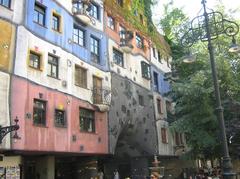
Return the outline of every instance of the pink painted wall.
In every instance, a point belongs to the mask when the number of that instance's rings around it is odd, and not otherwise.
[[[28,82],[24,79],[16,77],[12,77],[11,110],[12,120],[18,115],[20,128],[18,133],[21,139],[13,143],[13,149],[19,150],[36,151],[66,152],[79,153],[93,153],[104,154],[108,153],[108,130],[107,113],[95,112],[95,133],[80,132],[79,121],[79,107],[95,110],[94,106],[88,103],[76,98],[60,92],[53,90]],[[39,99],[39,93],[43,94],[42,100],[47,101],[46,123],[46,127],[40,126],[36,126],[33,122],[33,99]],[[62,106],[66,112],[67,120],[67,128],[63,128],[55,127],[54,120],[54,111],[58,106]],[[31,113],[31,118],[26,117],[26,113]],[[76,135],[76,141],[71,140],[73,135]],[[80,146],[84,145],[84,150],[80,152]],[[99,137],[101,138],[101,142],[99,142]]]

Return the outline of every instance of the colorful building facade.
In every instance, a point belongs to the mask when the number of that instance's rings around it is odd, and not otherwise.
[[[176,135],[180,141],[179,146],[185,143],[179,134],[172,134],[169,129],[168,112],[173,112],[174,105],[165,95],[170,89],[170,83],[164,80],[164,74],[171,72],[169,47],[160,34],[153,36],[148,32],[148,20],[145,14],[144,4],[138,1],[86,0],[71,0],[67,1],[57,0],[5,0],[0,2],[0,28],[5,30],[0,32],[0,78],[1,88],[0,92],[1,108],[0,125],[5,126],[13,124],[13,119],[18,116],[20,129],[16,132],[20,135],[20,140],[13,140],[10,135],[6,135],[0,147],[2,157],[0,172],[7,174],[11,170],[14,175],[26,179],[67,179],[71,178],[82,179],[97,178],[102,171],[107,179],[113,177],[114,170],[118,170],[121,178],[131,177],[138,179],[148,176],[152,166],[152,160],[157,157],[161,161],[165,157],[175,158],[180,154],[176,152]],[[161,174],[164,175],[164,169],[171,164],[161,164]]]

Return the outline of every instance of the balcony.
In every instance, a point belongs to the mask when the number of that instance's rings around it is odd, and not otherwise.
[[[89,12],[91,8],[91,1],[89,0],[73,0],[73,4],[72,11],[73,15],[78,18],[81,22],[87,25],[89,25],[90,24],[92,20],[89,14]]]
[[[130,53],[132,51],[133,47],[132,42],[133,36],[133,32],[129,31],[121,31],[120,34],[120,46],[121,50],[125,52],[126,53]]]
[[[93,103],[98,107],[101,112],[104,112],[109,111],[109,106],[111,102],[111,91],[109,87],[98,87],[94,86],[92,89],[92,95]]]

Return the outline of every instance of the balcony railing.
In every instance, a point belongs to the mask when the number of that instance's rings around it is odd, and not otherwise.
[[[130,53],[132,51],[133,47],[132,42],[133,36],[133,32],[129,31],[121,31],[120,34],[120,46],[123,51],[127,53]]]
[[[89,16],[89,12],[91,9],[91,0],[73,0],[73,4],[72,11],[73,15],[76,17],[82,22],[86,24],[90,24],[92,20],[91,19],[90,14]]]
[[[93,87],[92,89],[92,93],[93,103],[95,104],[110,105],[111,99],[111,91],[109,87],[101,87],[103,88],[97,87]]]

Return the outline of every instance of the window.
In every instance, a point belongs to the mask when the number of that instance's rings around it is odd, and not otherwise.
[[[139,97],[139,105],[144,106],[144,99],[142,95],[137,96]]]
[[[86,109],[80,109],[80,116],[79,114],[80,118],[79,116],[80,124],[80,130],[86,132],[95,132],[95,124],[94,115],[94,111]]]
[[[123,0],[117,0],[117,2],[116,0],[117,4],[121,6],[122,8],[123,6]]]
[[[159,114],[163,113],[162,112],[161,99],[157,99],[157,109]]]
[[[83,68],[79,67],[81,66],[75,65],[75,85],[79,86],[83,88],[87,88],[87,70]]]
[[[122,67],[123,67],[124,64],[123,59],[123,53],[119,51],[114,48],[113,49],[113,59],[114,63]]]
[[[114,17],[108,16],[108,23],[107,23],[109,28],[113,30],[115,29],[115,22],[113,18]]]
[[[60,32],[60,28],[61,16],[55,13],[53,13],[52,20],[52,29],[56,31]]]
[[[65,127],[66,126],[65,111],[63,110],[55,109],[55,125],[59,127]]]
[[[103,90],[102,92],[102,79],[97,77],[93,76],[93,102],[96,104],[102,104],[103,100],[102,95]]]
[[[167,113],[171,113],[171,102],[170,101],[166,101],[166,107]]]
[[[178,146],[183,144],[183,140],[182,135],[181,133],[175,132],[175,142],[176,146]]]
[[[10,8],[10,1],[12,0],[0,0],[0,5],[4,6],[8,8]]]
[[[159,50],[158,53],[158,60],[161,64],[162,61],[161,60],[161,54]]]
[[[153,57],[156,58],[155,48],[152,48],[153,53]]]
[[[33,120],[34,124],[45,125],[46,125],[46,102],[41,100],[35,99],[34,98],[33,113]]]
[[[91,60],[94,62],[99,64],[100,63],[99,48],[100,44],[99,39],[95,38],[96,37],[91,36]]]
[[[166,128],[161,128],[161,133],[162,143],[166,143],[164,144],[168,143],[167,138],[167,132]]]
[[[95,18],[95,19],[99,19],[100,18],[99,15],[99,7],[95,4],[91,4],[91,11],[90,9],[89,15]]]
[[[41,62],[41,55],[35,52],[31,51],[30,50],[29,65],[30,67],[40,70]]]
[[[121,39],[126,39],[126,28],[124,28],[124,27],[120,25],[119,28],[119,35]]]
[[[49,54],[48,57],[48,76],[56,78],[58,78],[58,57],[54,56]]]
[[[136,43],[137,47],[143,49],[144,47],[143,43],[143,39],[137,34],[136,35]]]
[[[40,25],[45,26],[45,15],[46,17],[45,7],[44,7],[41,5],[37,3],[35,3],[34,12],[34,22],[38,23]]]
[[[154,91],[158,92],[159,90],[158,77],[158,73],[154,72],[153,73],[153,87]]]
[[[150,74],[150,65],[143,61],[141,62],[142,76],[143,78],[150,79],[151,75]]]
[[[73,34],[73,41],[78,44],[82,46],[85,46],[85,31],[80,28],[76,25],[74,25]]]

